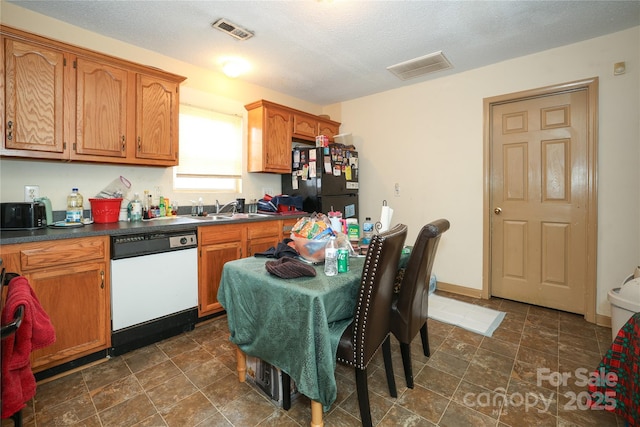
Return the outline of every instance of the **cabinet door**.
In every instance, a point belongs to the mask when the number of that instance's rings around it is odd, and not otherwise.
[[[149,160],[148,164],[154,164],[170,166],[177,165],[178,153],[178,129],[179,87],[177,83],[140,74],[137,76],[136,121],[137,148],[136,153],[136,158]]]
[[[265,161],[265,171],[283,172],[287,173],[291,172],[291,144],[292,140],[290,122],[291,114],[287,110],[273,107],[268,107],[265,114],[266,118],[266,135],[265,148],[266,152]]]
[[[64,141],[65,108],[63,100],[66,55],[61,51],[4,37],[4,68],[5,101],[4,110],[4,141],[2,153],[6,155],[26,155],[33,157],[62,159],[68,156]]]
[[[246,225],[247,229],[247,252],[246,256],[250,257],[259,252],[263,252],[272,247],[276,247],[281,240],[281,233],[282,229],[280,221],[263,221],[265,222],[249,223]]]
[[[273,104],[261,101],[246,106],[248,113],[248,172],[291,173],[292,116],[291,111]]]
[[[312,116],[295,113],[293,115],[293,137],[299,138],[305,140],[314,141],[315,143],[315,138],[318,134],[318,122],[316,118]]]
[[[223,267],[226,262],[241,258],[242,250],[242,242],[238,241],[232,242],[216,244],[202,247],[200,251],[199,264],[199,294],[198,315],[201,317],[225,310],[218,301],[217,295]]]
[[[318,135],[326,135],[332,143],[334,141],[333,137],[339,133],[339,128],[340,124],[336,122],[323,121],[321,119],[318,123]]]
[[[103,262],[73,263],[60,268],[44,269],[25,274],[36,294],[44,310],[48,313],[56,332],[56,342],[50,346],[34,351],[31,355],[32,369],[37,372],[110,347],[110,317],[109,290],[106,264]]]
[[[121,158],[126,156],[127,104],[127,88],[128,72],[123,69],[81,58],[77,58],[76,85],[76,144],[71,156],[82,158],[82,155],[90,155],[114,157]]]
[[[247,242],[247,257],[250,257],[257,253],[263,252],[269,249],[269,248],[276,247],[279,242],[281,241],[280,236],[275,236],[271,237],[267,237],[252,239]]]

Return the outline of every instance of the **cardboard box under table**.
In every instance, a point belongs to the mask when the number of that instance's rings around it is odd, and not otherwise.
[[[283,390],[282,373],[280,369],[256,357],[246,355],[246,378],[248,382],[254,385],[264,392],[267,396],[276,402],[282,408],[284,394]],[[294,381],[291,381],[289,392],[292,400],[298,393]]]

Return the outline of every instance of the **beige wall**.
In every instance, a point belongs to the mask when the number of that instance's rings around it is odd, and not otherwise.
[[[640,261],[640,179],[638,164],[640,157],[640,133],[638,112],[640,108],[639,65],[640,27],[629,30],[411,86],[345,102],[340,105],[344,132],[351,132],[362,159],[361,215],[379,216],[381,203],[385,199],[394,210],[394,220],[410,226],[408,241],[413,241],[422,225],[442,216],[451,220],[451,229],[442,240],[434,270],[439,280],[476,289],[482,288],[483,166],[483,98],[599,76],[598,233],[597,313],[609,316],[610,308],[606,295],[609,290],[619,285]],[[613,63],[626,60],[628,73],[613,77]],[[401,193],[397,198],[393,193],[394,183],[400,183]]]
[[[350,132],[361,155],[361,221],[366,216],[379,217],[381,202],[386,199],[395,212],[393,221],[409,224],[408,242],[412,242],[421,226],[433,219],[445,216],[453,226],[441,244],[434,271],[441,281],[477,289],[482,287],[483,156],[483,98],[596,76],[600,78],[599,158],[598,183],[598,313],[608,315],[610,311],[606,296],[640,261],[640,177],[637,166],[640,159],[638,113],[640,109],[640,27],[634,29],[439,79],[334,105],[322,107],[263,88],[228,79],[222,75],[71,26],[6,3],[1,3],[0,18],[4,24],[167,70],[188,77],[182,88],[182,101],[247,117],[242,105],[263,98],[317,114],[325,113],[342,122],[341,132]],[[77,164],[0,159],[0,201],[21,200],[24,184],[39,184],[42,193],[52,199],[54,209],[63,209],[67,192],[77,185],[86,196],[96,193],[120,174],[130,179],[137,191],[160,184],[172,199],[185,203],[196,195],[171,192],[171,169]],[[243,197],[258,197],[265,187],[280,191],[280,176],[245,173]],[[627,61],[627,74],[616,77],[612,76],[613,62]],[[240,195],[204,194],[206,202],[230,200]],[[393,184],[400,183],[401,195],[394,198]]]

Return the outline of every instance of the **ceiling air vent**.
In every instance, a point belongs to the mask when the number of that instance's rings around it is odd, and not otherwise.
[[[447,60],[442,51],[440,51],[410,60],[388,67],[386,68],[402,80],[407,80],[427,74],[447,69],[452,68],[451,63]]]
[[[239,26],[223,18],[221,18],[213,23],[212,26],[217,29],[226,33],[239,40],[246,40],[254,36],[254,33]]]

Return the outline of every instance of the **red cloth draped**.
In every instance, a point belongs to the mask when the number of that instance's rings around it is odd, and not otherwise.
[[[594,380],[589,386],[590,399],[589,403],[592,409],[603,409],[614,412],[623,418],[630,427],[640,426],[640,313],[635,313],[619,331],[614,341],[593,375]]]
[[[11,280],[8,285],[7,300],[1,316],[2,324],[6,325],[14,320],[14,314],[20,305],[24,305],[24,311],[22,323],[15,333],[2,341],[2,393],[2,418],[8,418],[23,408],[26,402],[35,396],[36,382],[30,366],[30,353],[34,350],[48,346],[55,342],[55,331],[49,317],[40,304],[34,292],[26,278],[20,276]]]

